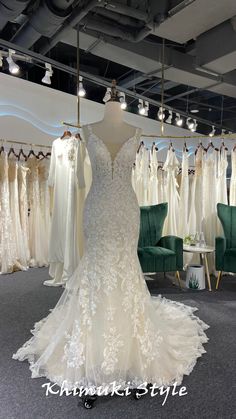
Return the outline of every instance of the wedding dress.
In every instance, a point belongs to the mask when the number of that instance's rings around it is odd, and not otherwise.
[[[2,152],[0,156],[0,212],[1,216],[0,217],[0,274],[9,273],[22,268],[17,260],[17,254],[15,240],[11,215],[10,206],[9,179],[8,181],[8,157],[6,152]]]
[[[82,197],[78,196],[83,193],[79,191],[78,184],[82,162],[81,161],[81,141],[72,135],[68,138],[58,138],[53,141],[50,167],[48,181],[48,185],[54,188],[53,197],[54,202],[52,216],[51,231],[49,245],[49,258],[50,264],[49,275],[53,278],[55,283],[60,283],[73,274],[79,262],[81,242],[79,221],[81,217],[81,207]]]
[[[176,178],[179,166],[179,162],[176,156],[174,149],[171,147],[168,151],[166,160],[163,169],[166,173],[165,196],[166,201],[168,204],[168,213],[165,222],[163,230],[165,235],[173,235],[178,236],[178,231],[179,199],[178,186]]]
[[[26,246],[24,241],[24,237],[20,220],[19,196],[18,191],[18,164],[13,157],[13,159],[9,158],[8,161],[8,172],[9,188],[10,208],[11,214],[12,226],[14,233],[14,237],[16,249],[17,259],[21,266],[21,270],[25,270],[28,268],[27,251]]]
[[[19,166],[18,172],[19,200],[20,221],[21,223],[23,237],[23,241],[25,245],[26,257],[27,262],[28,264],[30,260],[29,239],[29,232],[28,207],[27,184],[27,176],[29,173],[29,168],[28,168],[21,162]]]
[[[236,206],[236,149],[233,149],[231,152],[231,162],[232,170],[230,184],[230,205],[232,206]]]
[[[158,198],[158,176],[157,178],[158,162],[157,151],[155,147],[154,146],[150,152],[150,169],[149,188],[149,205],[155,205],[159,203]]]
[[[182,159],[182,167],[181,180],[180,191],[179,212],[179,213],[178,235],[183,238],[187,236],[188,232],[188,214],[189,192],[189,177],[188,173],[189,165],[189,158],[188,153],[185,149],[183,152]]]
[[[145,382],[163,385],[180,384],[184,374],[190,374],[198,358],[205,352],[203,345],[208,339],[204,331],[208,326],[192,313],[197,309],[159,297],[151,298],[138,259],[137,252],[140,218],[140,211],[135,193],[132,188],[131,173],[140,133],[138,129],[135,135],[123,144],[113,160],[105,143],[89,128],[87,147],[91,162],[93,174],[92,185],[86,200],[84,210],[84,224],[85,250],[77,269],[66,285],[65,290],[57,305],[47,317],[35,325],[32,338],[23,345],[12,358],[23,361],[28,358],[33,377],[45,376],[51,381],[69,389],[82,386],[96,391],[100,388],[112,388],[114,382],[122,387],[136,387]]]

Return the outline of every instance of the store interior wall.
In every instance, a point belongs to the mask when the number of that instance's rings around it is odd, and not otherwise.
[[[0,76],[0,139],[21,141],[31,144],[50,145],[54,139],[62,135],[64,128],[61,121],[65,121],[76,123],[77,119],[77,100],[76,96],[33,83],[25,80],[1,73]],[[124,120],[133,125],[142,128],[144,134],[156,134],[157,138],[143,138],[146,144],[151,144],[154,139],[158,145],[159,151],[158,160],[165,160],[170,141],[158,138],[161,133],[161,123],[151,119],[124,111]],[[97,121],[103,119],[104,105],[81,97],[81,125]],[[186,136],[193,135],[190,131],[173,125],[165,124],[165,136]],[[200,136],[196,134],[196,139],[187,140],[187,145],[191,155],[189,164],[193,163],[194,155]],[[174,139],[173,142],[178,157],[181,158],[184,140]],[[218,144],[220,140],[214,139],[214,143]],[[230,139],[229,148],[233,143]],[[202,143],[207,143],[207,138]]]

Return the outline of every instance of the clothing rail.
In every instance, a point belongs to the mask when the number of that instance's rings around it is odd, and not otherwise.
[[[218,138],[223,139],[229,139],[236,140],[236,133],[234,134],[215,135],[212,137],[209,135],[204,135],[186,136],[168,136],[149,134],[141,134],[141,137],[151,138],[166,139],[177,139],[175,140],[182,139],[193,139],[197,140],[204,139],[211,139],[211,141]]]
[[[0,139],[0,143],[2,143],[2,145],[6,143],[13,144],[18,144],[20,147],[21,145],[33,147],[47,148],[51,149],[51,146],[49,146],[41,144],[36,144],[29,142],[24,142],[13,140]]]

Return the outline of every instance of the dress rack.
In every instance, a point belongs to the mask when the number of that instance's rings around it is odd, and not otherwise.
[[[229,134],[219,135],[215,135],[212,137],[208,135],[204,135],[186,136],[177,136],[179,135],[173,136],[169,135],[169,136],[158,135],[150,134],[141,134],[141,137],[151,138],[166,139],[177,139],[175,140],[182,139],[194,139],[200,141],[198,140],[205,139],[211,139],[211,141],[218,138],[223,139],[231,139],[236,140],[236,134]]]
[[[47,148],[51,149],[51,146],[44,145],[40,144],[35,144],[31,142],[25,142],[14,140],[12,140],[0,139],[0,143],[5,144],[5,143],[14,144],[18,144],[20,146],[24,145],[25,146],[34,147]]]

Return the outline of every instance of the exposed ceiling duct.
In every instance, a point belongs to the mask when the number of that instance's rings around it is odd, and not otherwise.
[[[72,12],[72,7],[71,7],[75,0],[63,0],[65,1],[57,0],[50,1],[48,0],[43,0],[39,5],[39,6],[30,17],[27,23],[21,27],[12,39],[16,44],[29,48],[42,36],[49,37],[53,36],[55,33]]]
[[[13,20],[21,14],[27,6],[29,4],[30,0],[0,0],[0,31],[1,31],[9,20]]]
[[[165,13],[167,5],[167,0],[162,0],[158,3],[154,0],[149,0],[149,14],[139,9],[127,6],[112,0],[108,2],[103,0],[91,0],[84,3],[84,7],[75,9],[65,25],[51,38],[49,42],[45,42],[45,44],[40,50],[41,53],[45,54],[66,36],[72,27],[73,29],[82,22],[89,28],[98,32],[114,37],[133,42],[138,42],[146,37],[149,33],[153,32],[154,24],[157,25],[165,19]],[[117,27],[112,20],[101,23],[101,20],[88,16],[88,13],[98,8],[110,12],[116,13],[119,21],[123,26]],[[143,22],[142,27],[138,30],[129,31],[123,27],[126,25],[127,17]],[[140,28],[140,24],[136,26]]]

